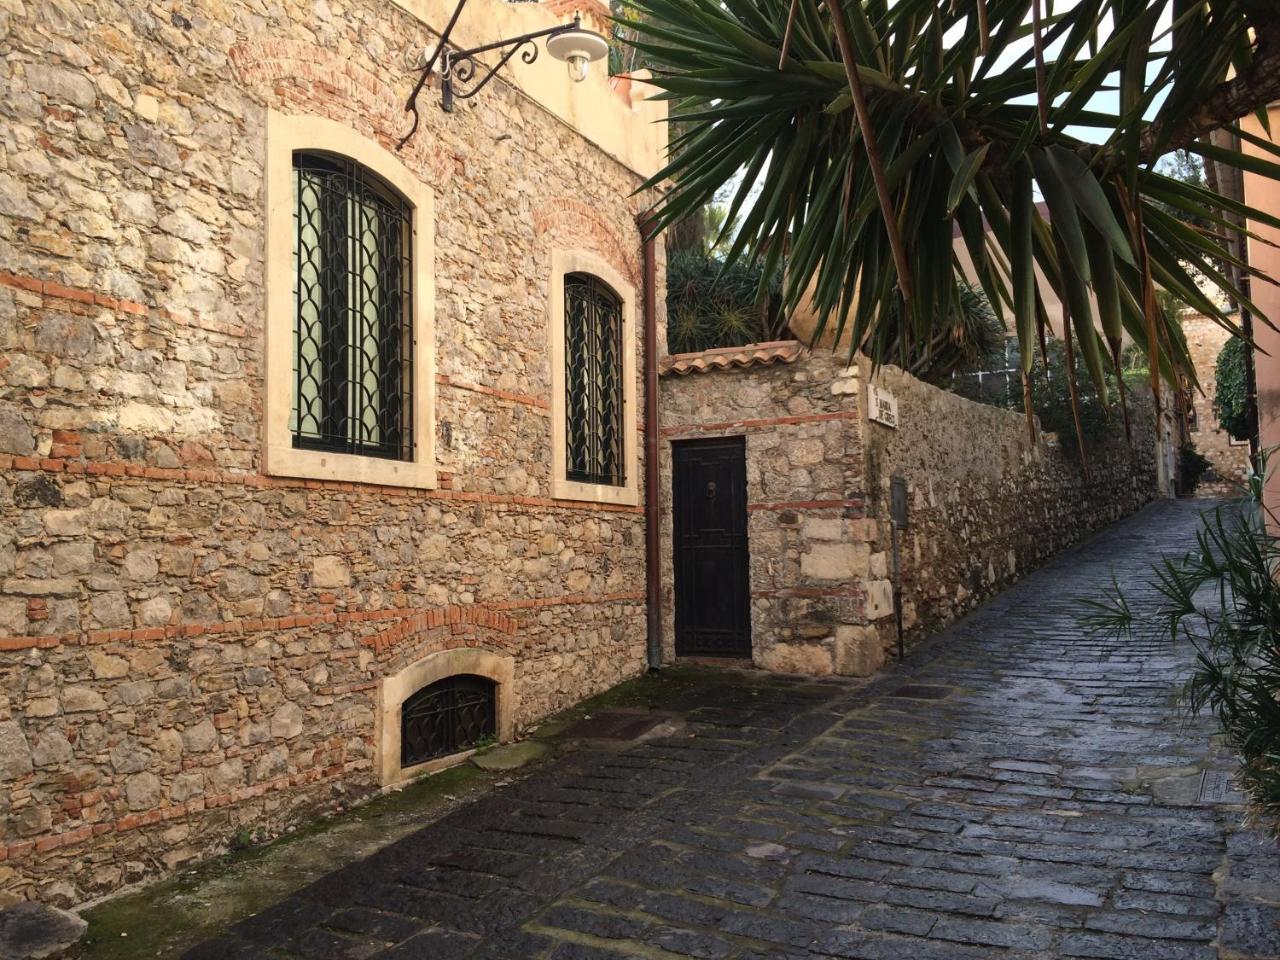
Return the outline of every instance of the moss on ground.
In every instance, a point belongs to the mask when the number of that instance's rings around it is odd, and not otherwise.
[[[464,763],[423,779],[339,815],[315,821],[269,843],[255,845],[212,859],[175,877],[100,903],[81,912],[89,924],[81,960],[166,960],[339,867],[366,856],[477,798],[505,778]],[[557,744],[564,729],[577,719],[611,709],[660,709],[712,679],[725,676],[722,670],[700,666],[680,666],[630,680],[542,722],[533,735]]]
[[[618,685],[596,696],[580,702],[547,720],[539,729],[554,723],[572,722],[585,716],[611,709],[661,709],[679,697],[712,680],[725,677],[725,669],[698,665],[682,665],[666,668],[656,674],[646,674]],[[742,676],[750,676],[745,671]]]
[[[339,815],[318,820],[266,844],[254,845],[210,860],[175,877],[107,901],[82,912],[89,925],[81,956],[85,960],[128,960],[175,957],[190,946],[259,911],[310,882],[421,827],[487,790],[497,777],[464,763]]]

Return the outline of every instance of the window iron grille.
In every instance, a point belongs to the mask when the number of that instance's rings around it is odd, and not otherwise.
[[[294,156],[295,267],[294,280],[296,316],[293,344],[294,391],[290,425],[294,447],[406,460],[412,460],[412,206],[372,172],[342,156],[298,151]]]
[[[401,766],[406,767],[466,750],[496,735],[496,683],[486,678],[465,673],[442,679],[416,692],[403,703],[401,713]]]
[[[567,480],[621,487],[625,482],[623,467],[624,435],[622,377],[622,320],[620,299],[598,278],[584,274],[567,274],[564,281],[565,329]]]

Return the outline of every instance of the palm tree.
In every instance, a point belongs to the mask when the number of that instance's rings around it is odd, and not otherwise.
[[[1001,318],[1011,313],[1019,342],[1024,382],[1052,330],[1045,301],[1060,300],[1069,370],[1077,350],[1103,398],[1106,365],[1118,368],[1125,333],[1148,353],[1153,391],[1161,378],[1182,386],[1195,378],[1179,325],[1162,309],[1155,292],[1166,290],[1235,332],[1234,322],[1193,281],[1197,271],[1256,314],[1239,277],[1254,273],[1226,242],[1241,216],[1280,227],[1280,219],[1156,170],[1156,161],[1177,149],[1280,180],[1280,148],[1239,128],[1237,120],[1280,98],[1280,4],[1272,0],[777,0],[631,0],[632,15],[622,17],[679,125],[668,164],[648,185],[665,189],[654,221],[661,230],[709,202],[725,184],[736,184],[726,219],[737,226],[726,257],[759,261],[767,276],[784,269],[783,309],[789,314],[802,305],[836,330],[831,340],[865,350],[876,362],[901,364],[956,316],[967,278],[977,282]],[[1268,154],[1254,158],[1208,141],[1212,131],[1228,130]],[[962,265],[954,243],[958,234],[973,266]]]

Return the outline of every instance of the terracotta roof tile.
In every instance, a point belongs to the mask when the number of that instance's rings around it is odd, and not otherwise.
[[[794,363],[808,351],[804,344],[796,340],[781,340],[708,350],[700,352],[668,355],[659,361],[659,373],[664,376],[706,372],[708,371],[771,365],[777,363]]]

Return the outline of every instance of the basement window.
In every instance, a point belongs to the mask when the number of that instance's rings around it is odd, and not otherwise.
[[[405,768],[431,760],[465,751],[496,737],[496,684],[488,678],[469,674],[461,674],[444,678],[423,688],[404,701],[401,711],[401,767]]]

